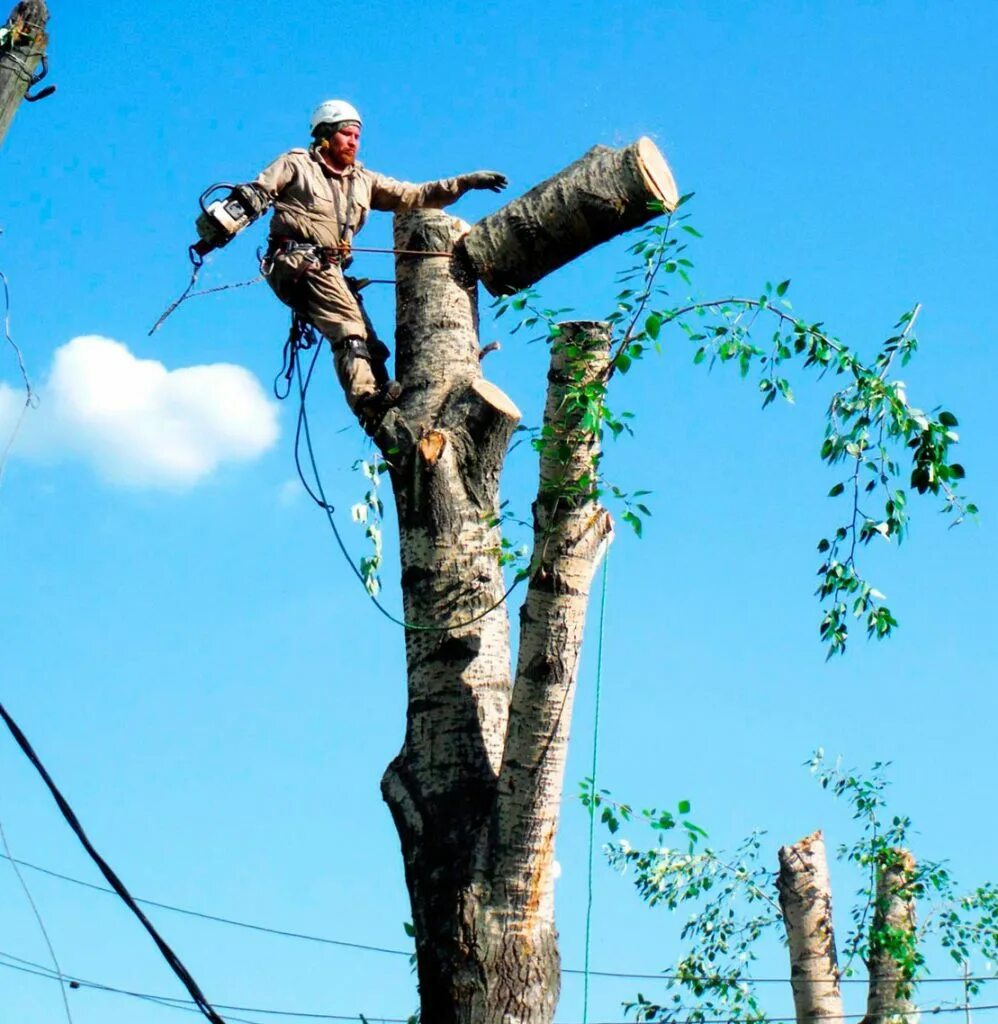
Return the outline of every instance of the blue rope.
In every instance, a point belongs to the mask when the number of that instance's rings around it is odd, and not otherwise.
[[[605,626],[605,617],[609,552],[608,546],[604,559],[602,576],[598,639],[598,645],[591,771],[592,800],[590,802],[590,817],[588,841],[587,895],[583,976],[583,997],[582,1024],[588,1024],[590,965],[592,912],[593,904],[593,868],[595,837],[596,809],[595,801],[597,781],[598,747]]]

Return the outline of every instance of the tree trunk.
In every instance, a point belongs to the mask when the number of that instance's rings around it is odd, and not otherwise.
[[[596,464],[600,454],[599,439],[581,423],[585,409],[577,397],[581,389],[602,378],[609,363],[610,328],[606,323],[561,324],[562,336],[553,343],[543,430],[546,441],[540,456],[540,483],[534,507],[534,547],[528,591],[521,610],[518,661],[496,805],[491,871],[493,900],[490,919],[500,991],[489,1024],[520,1020],[551,1021],[556,1007],[560,982],[560,962],[554,918],[554,850],[577,671],[591,583],[612,536],[612,520],[595,495]]]
[[[823,836],[819,830],[793,845],[780,848],[778,852],[780,868],[777,884],[788,941],[795,1012],[798,1024],[819,1019],[842,1020],[843,1009],[834,935],[830,882]]]
[[[376,438],[389,464],[399,521],[409,695],[405,742],[383,777],[382,789],[400,836],[413,915],[422,1018],[428,1024],[549,1024],[558,998],[558,966],[552,892],[553,837],[585,603],[596,558],[609,531],[608,518],[590,495],[558,502],[555,486],[543,486],[534,510],[538,542],[521,629],[520,662],[515,689],[511,684],[509,626],[500,561],[498,482],[506,448],[519,414],[510,399],[480,376],[475,277],[460,250],[452,258],[399,256],[397,264],[398,317],[396,375],[404,387],[401,403],[386,418]],[[397,217],[395,240],[398,249],[450,251],[467,226],[438,211],[423,210]],[[546,418],[571,438],[574,426],[559,426],[572,411],[558,395],[564,373],[553,372]],[[559,469],[567,486],[598,449],[583,438],[583,463],[571,458]],[[593,358],[605,367],[607,343],[604,335]],[[558,485],[558,469],[543,471]]]
[[[418,973],[424,1021],[479,1021],[485,994],[478,947],[479,909],[484,899],[480,862],[502,754],[510,687],[509,628],[498,549],[498,476],[518,412],[505,396],[482,379],[478,356],[476,286],[460,259],[400,257],[397,266],[397,376],[404,388],[402,402],[377,436],[389,462],[399,524],[405,616],[416,628],[406,630],[408,708],[405,742],[383,777],[382,790],[400,834],[416,935]],[[449,251],[466,225],[437,211],[418,211],[396,219],[395,243],[399,249]]]
[[[597,145],[571,165],[476,224],[462,243],[474,270],[492,295],[510,294],[531,285],[579,255],[659,215],[662,206],[671,211],[678,204],[678,191],[665,159],[649,138],[643,137],[621,150]],[[657,210],[648,207],[652,201],[661,204]]]
[[[6,24],[0,31],[0,145],[2,143],[15,113],[29,86],[47,44],[46,25],[48,13],[44,0],[22,0],[13,8]]]
[[[916,943],[915,900],[912,889],[915,873],[915,860],[908,851],[901,849],[889,850],[878,870],[873,920],[871,925],[868,962],[869,986],[866,1018],[861,1024],[917,1024],[918,1014],[911,998],[913,989],[911,981],[915,966]]]

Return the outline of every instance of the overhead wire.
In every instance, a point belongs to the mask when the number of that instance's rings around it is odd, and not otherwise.
[[[279,937],[394,956],[411,957],[412,950],[368,944],[273,927],[200,911],[146,898],[134,897],[137,903],[186,916]],[[16,863],[20,866],[55,879],[105,894],[117,895],[112,889],[17,858]],[[628,980],[679,980],[679,975],[663,972],[633,972],[590,969],[589,976]],[[775,984],[789,984],[791,979],[786,977],[768,977],[756,978],[745,975],[730,979]],[[919,983],[961,983],[965,980],[962,975],[957,977],[928,977],[919,979]],[[976,975],[966,979],[975,982],[998,981],[998,975]],[[840,978],[840,984],[866,984],[866,978]],[[584,968],[562,968],[562,974],[583,976]],[[710,976],[705,975],[703,980],[710,980]],[[1,852],[0,858],[7,859]]]
[[[78,818],[53,780],[23,732],[0,702],[0,715],[20,748],[41,777],[71,829],[113,889],[138,919],[152,939],[164,958],[190,994],[204,1016],[214,1024],[226,1024],[216,1013],[183,963],[162,937],[137,904],[117,875],[91,843]]]
[[[191,1002],[173,997],[150,994],[72,976],[68,976],[75,987],[106,992],[157,1003],[164,1007],[188,1011],[196,1009]],[[342,1014],[308,1011],[298,1011],[218,1003],[218,1008],[222,1010],[266,1016],[306,1020],[357,1021],[360,1014]],[[59,980],[53,972],[42,965],[0,951],[0,957],[15,962],[7,964],[0,958],[0,966],[51,980]],[[987,1012],[998,1010],[998,1004],[962,1004],[951,1006],[936,1005],[916,1007],[910,1015],[921,1014],[937,1015],[970,1011]],[[711,1018],[696,1017],[680,1020],[670,1020],[670,1024],[731,1024],[731,1017]],[[407,1024],[411,1017],[384,1017],[364,1013],[364,1019],[389,1024]],[[859,1020],[865,1017],[865,1012],[826,1016],[823,1020]],[[766,1016],[765,1020],[771,1024],[796,1024],[796,1017]],[[594,1021],[589,1024],[626,1024],[626,1022]],[[229,1022],[245,1019],[229,1016]],[[575,1022],[561,1022],[561,1024],[575,1024]]]
[[[69,1024],[74,1024],[67,996],[63,973],[51,939],[39,909],[15,859],[12,854],[4,825],[0,820],[0,843],[30,907],[47,948],[54,967],[61,983],[60,990],[66,1016]]]

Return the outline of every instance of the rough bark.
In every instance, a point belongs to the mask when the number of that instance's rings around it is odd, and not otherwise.
[[[824,840],[819,830],[792,845],[780,848],[778,852],[780,869],[777,884],[788,941],[795,1012],[798,1024],[819,1019],[842,1020],[843,1010],[833,925],[831,890]]]
[[[506,726],[510,678],[508,613],[501,603],[504,587],[498,559],[498,476],[518,412],[502,392],[483,381],[478,356],[476,286],[461,258],[400,257],[397,266],[398,315],[396,374],[404,388],[402,403],[377,437],[390,464],[399,523],[405,617],[418,628],[407,629],[408,709],[404,745],[385,773],[382,786],[401,839],[417,941],[417,961],[424,1020],[437,1022],[478,1020],[475,1007],[484,998],[476,935],[482,892],[477,865],[478,847],[493,800]],[[419,211],[396,219],[396,246],[408,250],[449,250],[467,226],[437,211]]]
[[[25,95],[47,45],[46,25],[48,18],[48,11],[44,0],[21,0],[12,10],[5,26],[0,31],[0,129],[0,145],[2,143],[17,109]]]
[[[916,940],[915,899],[912,889],[915,872],[915,860],[909,852],[903,849],[890,850],[878,870],[873,920],[871,924],[868,961],[869,985],[866,1016],[861,1024],[917,1024],[919,1016],[912,1000],[911,977]]]
[[[539,556],[534,563],[521,629],[521,651],[516,686],[511,686],[509,628],[499,555],[498,480],[506,448],[519,414],[510,399],[480,376],[475,277],[460,250],[452,258],[399,256],[397,267],[398,316],[396,374],[404,389],[400,406],[387,417],[376,438],[390,466],[399,519],[404,607],[407,619],[408,709],[404,744],[384,774],[382,789],[400,835],[415,930],[422,1019],[433,1024],[549,1024],[557,1001],[558,967],[552,896],[553,837],[586,596],[598,554],[609,532],[609,519],[590,496],[558,502],[553,486],[543,485],[535,509]],[[395,239],[398,249],[450,251],[467,226],[438,211],[418,211],[397,218]],[[541,471],[548,483],[575,480],[596,451],[584,443],[581,456]],[[557,425],[570,410],[562,398],[566,384],[556,362],[546,416]],[[605,366],[607,339],[603,334],[595,360]],[[554,427],[572,439],[575,426]]]
[[[558,1001],[560,964],[554,918],[554,863],[555,839],[577,674],[590,588],[595,570],[612,537],[612,519],[593,494],[600,439],[580,427],[582,409],[572,395],[605,373],[609,359],[610,331],[606,323],[582,322],[561,325],[562,335],[553,345],[544,420],[545,445],[540,456],[540,486],[534,506],[534,553],[530,583],[521,611],[518,661],[497,798],[492,868],[493,888],[492,926],[503,970],[499,977],[511,1005],[526,1003],[533,1007],[533,1019],[551,1020]],[[493,1019],[526,1019],[512,1015]]]
[[[579,160],[476,224],[462,243],[475,272],[492,295],[509,294],[529,286],[586,251],[652,219],[659,214],[648,206],[654,199],[671,211],[678,201],[678,191],[666,161],[650,139],[643,137],[621,150],[599,145],[586,152]]]

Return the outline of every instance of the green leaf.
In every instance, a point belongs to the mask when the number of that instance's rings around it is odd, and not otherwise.
[[[944,411],[939,414],[939,422],[946,427],[954,427],[958,425],[958,419],[950,412]]]
[[[691,809],[691,804],[689,800],[681,800],[678,805],[678,812],[681,814],[688,814]]]
[[[776,291],[777,296],[782,297],[786,292],[790,284],[790,280],[788,279],[778,284]]]
[[[662,323],[662,318],[660,314],[656,313],[651,313],[647,318],[645,324],[645,329],[650,338],[657,339],[659,335]]]
[[[632,362],[631,357],[625,351],[621,351],[616,357],[614,361],[614,365],[621,373],[625,373],[630,369]]]
[[[828,497],[835,497],[843,493],[844,489],[844,484],[840,482],[833,486],[828,493]]]

